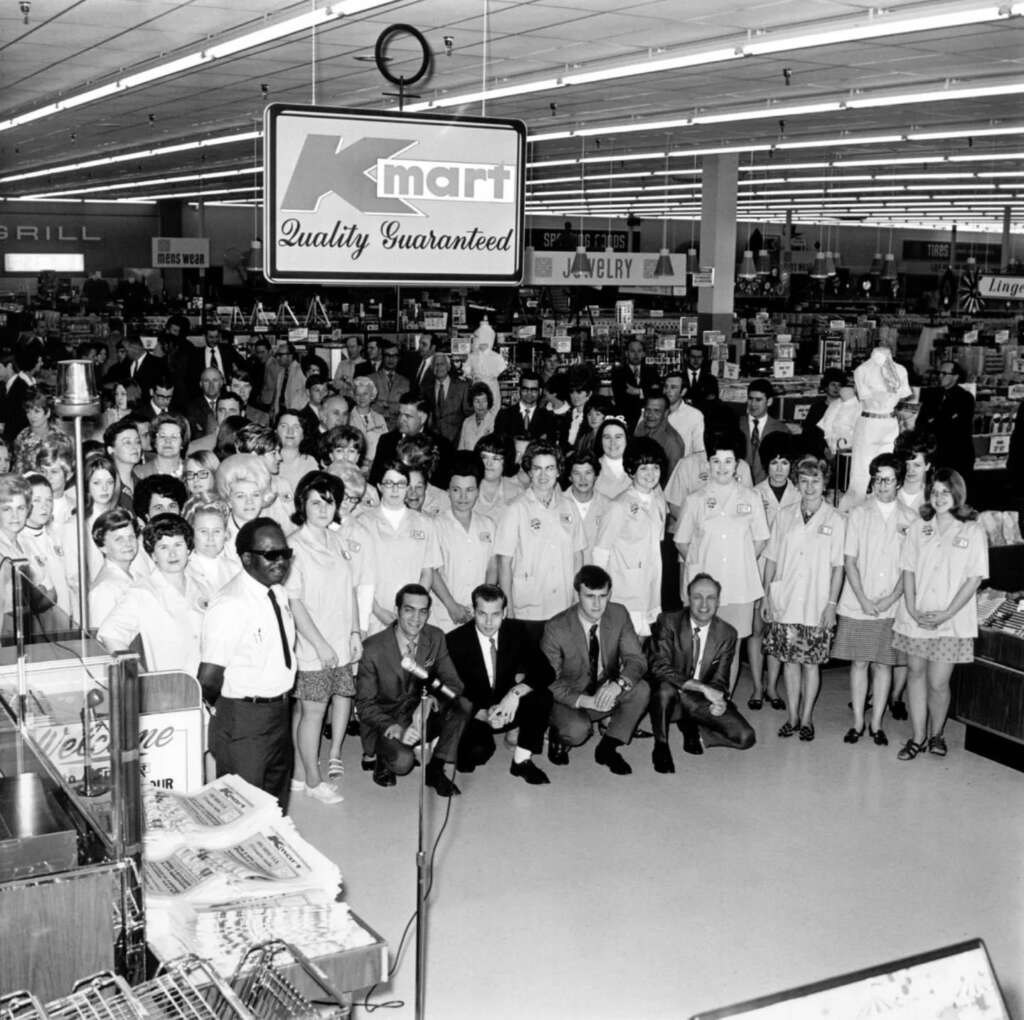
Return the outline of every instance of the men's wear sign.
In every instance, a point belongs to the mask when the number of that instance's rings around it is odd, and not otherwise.
[[[209,268],[209,238],[155,237],[151,239],[152,245],[152,268]]]
[[[347,283],[438,282],[519,283],[522,276],[525,127],[520,121],[376,112],[271,103],[265,111],[264,273],[271,282]]]

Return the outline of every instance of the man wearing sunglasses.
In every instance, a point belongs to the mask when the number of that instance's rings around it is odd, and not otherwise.
[[[234,773],[277,798],[284,812],[287,808],[293,760],[291,729],[291,693],[295,679],[295,626],[283,584],[287,577],[292,555],[279,524],[262,516],[243,525],[236,536],[236,548],[244,569],[214,597],[203,621],[199,674],[204,700],[214,713],[209,729],[208,743],[219,775]]]

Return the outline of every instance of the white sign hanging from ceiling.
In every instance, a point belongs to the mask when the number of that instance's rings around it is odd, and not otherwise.
[[[153,268],[209,268],[209,238],[193,237],[155,237],[151,239]]]
[[[640,285],[667,287],[686,285],[686,254],[672,254],[670,258],[672,271],[670,275],[654,276],[659,257],[659,252],[614,253],[602,252],[588,252],[589,271],[582,271],[577,263],[577,272],[572,272],[576,252],[543,252],[526,249],[526,284],[540,286],[593,286]]]
[[[1007,300],[1024,300],[1024,278],[1011,276],[981,276],[978,285],[979,294],[986,298],[1001,298]]]
[[[323,107],[270,104],[264,113],[264,273],[271,282],[344,283],[519,283],[522,277],[525,127],[520,121],[419,114],[381,113]]]

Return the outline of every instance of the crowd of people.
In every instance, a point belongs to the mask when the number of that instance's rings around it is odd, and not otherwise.
[[[630,341],[606,395],[588,364],[520,372],[517,399],[498,408],[493,385],[462,377],[461,366],[427,340],[417,352],[351,337],[339,367],[259,335],[249,360],[213,327],[200,347],[186,340],[187,323],[170,319],[155,345],[127,335],[114,349],[90,349],[105,401],[84,448],[84,504],[75,500],[73,443],[55,413],[41,348],[29,339],[0,354],[4,438],[0,454],[0,554],[29,563],[31,615],[44,627],[77,620],[79,586],[88,587],[88,623],[109,651],[136,648],[149,671],[182,670],[198,677],[211,713],[208,743],[219,773],[237,772],[281,799],[299,792],[329,805],[341,801],[344,737],[358,725],[363,767],[382,788],[413,770],[421,740],[436,742],[424,766],[426,782],[445,797],[459,792],[454,774],[484,766],[501,741],[511,749],[510,774],[534,786],[550,782],[537,757],[561,767],[598,730],[594,759],[618,776],[633,770],[621,751],[641,732],[653,736],[652,767],[674,773],[669,724],[676,722],[687,754],[716,745],[748,750],[756,740],[738,692],[744,652],[751,686],[745,709],[785,712],[777,736],[812,741],[821,666],[833,657],[849,661],[852,721],[842,740],[886,745],[885,716],[911,724],[898,758],[947,754],[944,734],[953,666],[972,660],[977,621],[974,594],[988,572],[986,537],[968,503],[963,464],[947,455],[930,428],[899,429],[895,408],[907,382],[885,362],[870,368],[883,391],[853,425],[875,445],[837,509],[828,409],[844,398],[826,377],[824,407],[797,433],[769,414],[775,396],[768,380],[753,380],[739,416],[723,403],[699,346],[687,350],[682,367],[659,376],[645,361],[642,342]],[[936,429],[936,407],[963,416],[964,401],[946,393],[949,369],[937,397],[922,401]],[[80,520],[88,577],[78,577]]]

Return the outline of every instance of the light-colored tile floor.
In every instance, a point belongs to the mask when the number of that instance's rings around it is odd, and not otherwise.
[[[828,673],[816,712],[817,739],[810,744],[775,736],[784,713],[744,711],[757,730],[759,744],[747,753],[711,748],[701,758],[683,755],[678,732],[672,732],[677,774],[658,776],[650,766],[651,740],[636,741],[624,752],[635,774],[617,778],[593,762],[593,742],[574,752],[566,769],[540,759],[553,784],[535,789],[508,775],[509,754],[502,746],[488,767],[464,777],[437,855],[435,884],[429,908],[427,1016],[441,1020],[588,1018],[592,1020],[679,1020],[693,1013],[978,936],[985,939],[1013,1013],[1024,1014],[1024,781],[1020,774],[963,751],[963,727],[949,723],[950,756],[899,763],[895,754],[910,725],[887,720],[890,747],[842,744],[849,722],[845,671]],[[350,737],[345,748],[344,804],[331,807],[296,797],[291,814],[303,835],[342,866],[349,904],[395,946],[416,902],[417,770],[391,790],[378,789],[359,767],[359,741]],[[415,949],[410,940],[392,984],[377,990],[374,1000],[401,998],[407,1005],[384,1016],[413,1017]],[[446,805],[429,790],[430,832],[436,834]]]

